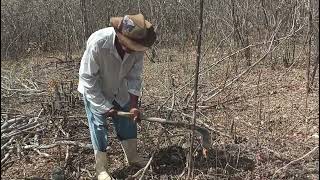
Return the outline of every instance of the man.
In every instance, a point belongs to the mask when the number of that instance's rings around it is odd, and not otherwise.
[[[83,94],[86,113],[88,119],[91,139],[94,150],[98,180],[106,180],[111,178],[106,169],[107,161],[106,153],[107,143],[106,118],[111,116],[118,138],[120,141],[128,163],[143,166],[146,162],[143,158],[139,157],[137,151],[137,128],[136,124],[140,119],[140,112],[137,105],[139,96],[141,95],[141,90],[143,62],[144,51],[151,47],[157,38],[151,23],[145,20],[141,13],[136,15],[127,15],[123,17],[112,17],[110,20],[111,27],[105,28],[94,32],[89,38],[87,42],[86,49],[82,58],[79,73],[79,80],[78,91]],[[129,111],[134,115],[130,118],[117,116],[117,111]]]

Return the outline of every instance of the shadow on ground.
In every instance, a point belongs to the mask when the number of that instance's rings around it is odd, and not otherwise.
[[[255,163],[253,159],[248,157],[246,154],[235,150],[231,148],[224,148],[223,150],[219,149],[209,149],[207,159],[199,151],[196,156],[194,161],[195,165],[194,168],[202,172],[206,173],[209,171],[213,171],[222,172],[231,175],[235,174],[239,172],[247,171],[251,171],[255,168]],[[157,175],[166,175],[171,176],[178,175],[182,173],[185,167],[187,151],[179,146],[171,146],[166,148],[162,149],[155,153],[154,158],[151,164],[152,168],[152,174]],[[128,175],[132,175],[136,173],[139,169],[138,167],[123,167],[123,168],[115,170],[112,174],[113,177],[119,179],[125,179]]]

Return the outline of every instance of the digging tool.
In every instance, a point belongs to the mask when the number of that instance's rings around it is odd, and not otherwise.
[[[171,121],[167,121],[166,119],[155,117],[146,117],[142,115],[140,115],[141,122],[142,121],[146,121],[156,123],[165,124],[174,126],[178,128],[183,128],[192,129],[193,125],[192,124],[188,124],[184,122]],[[210,141],[211,141],[209,130],[203,127],[202,127],[195,125],[195,130],[201,135],[202,141],[202,147],[203,147],[202,151],[204,156],[207,157],[207,151],[210,147],[211,143]],[[119,116],[126,117],[130,117],[134,114],[129,112],[118,111],[117,114]]]

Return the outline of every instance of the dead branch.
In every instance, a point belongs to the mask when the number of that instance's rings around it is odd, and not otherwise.
[[[46,153],[40,152],[41,151],[36,148],[34,148],[32,149],[40,155],[40,156],[47,157],[47,158],[51,156],[50,155]]]
[[[155,154],[153,154],[146,165],[143,169],[142,175],[140,176],[139,180],[142,180],[146,171],[150,165],[153,159],[154,155]]]
[[[167,121],[166,119],[154,117],[147,117],[141,116],[141,120],[155,123],[159,123],[169,125],[175,126],[177,128],[186,128],[191,130],[193,127],[193,125],[185,122],[171,121]],[[209,133],[208,129],[195,125],[195,131],[196,131],[201,134],[201,135],[203,139],[203,147],[208,149],[211,145],[210,133]],[[131,113],[118,111],[118,115],[121,116],[131,116]]]
[[[45,58],[55,59],[59,62],[61,63],[65,62],[65,61],[57,57],[52,56],[48,56]]]
[[[48,149],[53,148],[60,145],[69,145],[78,146],[85,149],[93,149],[92,144],[88,144],[80,142],[74,141],[56,141],[55,143],[47,145],[41,144],[43,145],[27,145],[22,147],[22,149],[31,149],[35,148],[40,149]]]
[[[271,39],[271,42],[267,51],[261,58],[254,63],[248,68],[231,81],[218,91],[204,100],[204,102],[206,102],[216,96],[222,92],[223,92],[223,90],[231,85],[241,78],[243,75],[249,72],[250,72],[250,70],[266,58],[268,54],[274,50],[275,48],[272,49],[272,44],[273,46],[274,39],[278,31],[276,31],[273,35]],[[281,22],[280,22],[277,29],[279,29]]]
[[[12,118],[14,119],[6,120],[1,126],[1,132],[2,134],[4,130],[5,131],[6,128],[10,125],[14,123],[21,123],[19,122],[27,120],[25,118],[27,117],[21,116],[23,117]]]
[[[40,126],[41,125],[37,122],[33,122],[35,123],[32,123],[25,125],[14,131],[12,131],[8,134],[4,134],[1,138],[5,139],[13,137],[28,131],[36,128]]]
[[[318,146],[315,147],[310,151],[299,158],[294,160],[290,162],[284,166],[276,170],[272,177],[272,179],[274,179],[276,174],[280,172],[281,170],[285,169],[292,164],[297,162],[305,158],[315,151],[320,147]]]
[[[271,47],[270,45],[273,44],[274,41],[282,41],[287,39],[295,35],[301,31],[304,28],[305,24],[303,24],[296,30],[291,32],[285,36],[283,37],[277,38],[274,36],[271,37],[270,40],[251,44],[238,50],[219,59],[219,60],[212,64],[202,70],[199,71],[199,77],[203,75],[211,70],[219,64],[231,57],[244,51],[249,48],[266,45],[267,44],[271,44],[268,46]],[[193,80],[195,76],[195,74],[193,74],[189,79],[183,82],[181,87],[174,91],[177,93],[181,91],[189,85]],[[163,104],[164,105],[171,97],[170,95],[169,98],[168,96]],[[253,66],[255,66],[255,64],[254,64],[247,69],[249,69]],[[268,55],[270,52],[268,53],[267,51]],[[259,59],[262,60],[262,58]]]
[[[1,165],[3,165],[9,158],[12,152],[12,150],[8,150],[10,151],[3,156],[5,157],[1,159]]]
[[[68,160],[70,155],[69,156],[70,152],[69,154],[70,150],[70,146],[68,145],[67,144],[65,156],[65,160],[64,163],[65,161],[63,168],[64,166],[64,170],[66,168],[68,164]],[[67,139],[68,138],[70,137],[68,132],[66,135]]]
[[[141,180],[142,180],[144,175],[146,171],[150,165],[153,159],[154,155],[154,152],[151,157],[145,167],[142,168],[133,175],[129,176],[128,175],[128,179],[137,179],[137,177],[141,174],[140,178],[138,179]]]
[[[8,140],[10,141],[8,141],[4,144],[1,146],[1,152],[3,150],[9,145],[13,142],[14,138],[12,137]]]

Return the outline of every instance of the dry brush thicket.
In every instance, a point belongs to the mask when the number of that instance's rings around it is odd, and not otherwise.
[[[199,22],[199,1],[195,0],[125,0],[121,1],[87,0],[68,1],[36,0],[29,1],[3,0],[1,5],[1,174],[3,179],[33,178],[46,179],[63,173],[66,179],[94,178],[94,159],[82,100],[77,91],[78,69],[86,38],[96,30],[107,26],[110,17],[133,13],[143,12],[154,24],[159,37],[154,47],[146,52],[144,73],[143,94],[140,104],[145,117],[156,117],[183,124],[192,124],[197,41]],[[193,153],[194,163],[192,169],[194,179],[319,179],[319,99],[319,55],[319,19],[318,0],[288,0],[276,1],[270,0],[242,1],[238,0],[218,1],[204,0],[202,44],[197,97],[196,125],[210,131],[210,146],[203,155],[203,138],[197,133],[195,137]],[[141,169],[126,166],[122,152],[111,125],[108,124],[110,144],[108,152],[111,174],[120,179],[128,178],[153,179],[184,179],[187,175],[187,161],[190,144],[190,129],[185,127],[144,121],[139,127],[139,153],[149,159],[148,167]]]

